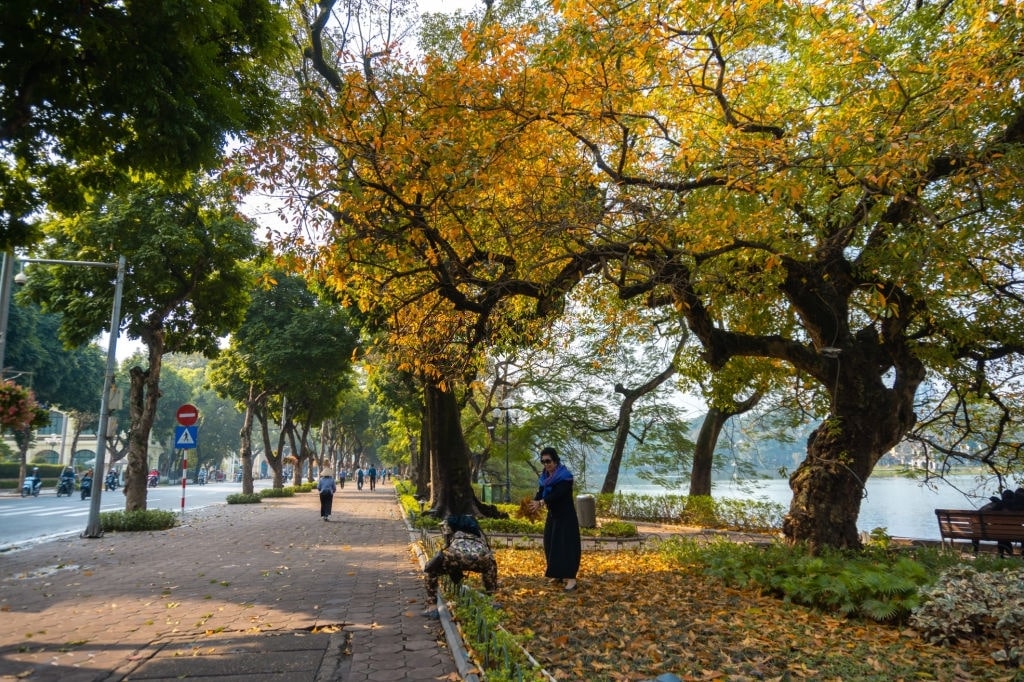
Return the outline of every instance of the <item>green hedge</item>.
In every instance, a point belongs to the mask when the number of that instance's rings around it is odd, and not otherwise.
[[[235,493],[227,496],[226,499],[227,504],[257,504],[262,502],[262,498],[257,493]]]
[[[721,528],[751,532],[769,532],[779,530],[786,510],[782,504],[757,500],[718,499],[709,496],[663,495],[641,495],[616,493],[595,495],[596,511],[598,517],[658,523],[673,523],[711,528]]]
[[[524,535],[541,535],[544,531],[544,520],[534,521],[517,517],[519,506],[514,504],[497,504],[498,511],[507,513],[510,517],[505,519],[485,518],[478,518],[481,529],[486,533]],[[622,521],[610,521],[600,524],[598,528],[592,529],[580,528],[583,535],[594,537],[634,537],[638,535],[638,529],[634,524]],[[411,518],[414,527],[435,530],[440,527],[440,519],[420,513],[418,501],[410,494],[400,494],[399,499],[406,515]]]
[[[154,510],[117,511],[101,513],[99,517],[101,528],[104,532],[119,531],[123,532],[164,530],[175,527],[178,522],[178,515],[174,512],[167,510]]]

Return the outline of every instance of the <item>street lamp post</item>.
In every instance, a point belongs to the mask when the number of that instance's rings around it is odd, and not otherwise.
[[[502,400],[498,407],[494,409],[493,416],[496,418],[500,417],[504,419],[505,471],[505,492],[504,499],[505,503],[511,503],[511,497],[510,465],[509,454],[509,432],[511,417],[511,408],[508,400]]]
[[[116,365],[116,346],[121,319],[120,312],[125,272],[125,258],[122,254],[118,259],[117,263],[33,258],[20,258],[20,262],[71,266],[98,267],[116,269],[115,289],[112,307],[110,330],[97,434],[96,458],[90,502],[90,508],[87,526],[82,534],[82,538],[98,538],[103,535],[99,520],[100,499],[103,486],[107,428],[109,417],[109,402]],[[5,258],[4,276],[0,278],[0,303],[10,300],[10,272],[6,266],[12,258]],[[0,328],[0,339],[6,339],[6,310],[0,320],[3,324]],[[4,361],[0,358],[0,368]]]

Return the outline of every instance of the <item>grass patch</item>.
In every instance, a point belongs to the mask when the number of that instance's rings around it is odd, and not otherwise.
[[[253,493],[235,493],[227,496],[226,499],[227,504],[256,504],[261,503],[262,499],[260,495]]]
[[[101,529],[105,532],[120,531],[125,532],[166,530],[176,526],[178,522],[178,517],[176,513],[168,510],[137,510],[133,511],[117,511],[101,513],[99,518]]]
[[[261,499],[294,497],[296,491],[291,487],[285,487],[281,488],[266,488],[261,490],[257,493]]]

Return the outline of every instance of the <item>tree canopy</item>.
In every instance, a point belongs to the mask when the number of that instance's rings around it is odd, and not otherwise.
[[[129,193],[96,196],[87,211],[49,221],[43,230],[47,237],[39,251],[48,259],[103,261],[115,253],[124,254],[128,263],[121,309],[122,330],[129,338],[141,340],[145,347],[144,361],[129,368],[130,391],[127,399],[129,439],[127,497],[128,509],[145,508],[148,439],[157,416],[162,358],[167,353],[200,353],[212,356],[219,352],[219,339],[240,324],[248,302],[249,274],[247,262],[258,254],[253,224],[239,213],[225,185],[199,177],[175,189],[153,179],[140,183]],[[33,265],[24,294],[49,309],[62,312],[61,337],[69,344],[82,343],[110,325],[113,291],[110,270],[72,265]]]
[[[266,165],[270,182],[298,189],[324,242],[315,261],[332,283],[389,330],[388,346],[409,370],[455,382],[479,362],[478,347],[531,343],[574,288],[591,275],[603,277],[621,300],[675,316],[697,340],[707,373],[727,372],[747,358],[786,379],[793,395],[812,390],[822,423],[809,440],[807,458],[790,479],[795,494],[785,528],[788,538],[818,545],[857,546],[856,519],[865,482],[880,457],[914,430],[920,411],[941,409],[946,416],[969,415],[987,424],[1017,420],[1021,321],[1021,162],[1024,122],[1019,79],[1024,22],[1015,4],[998,2],[748,3],[684,0],[655,5],[604,1],[555,3],[555,13],[524,21],[484,21],[461,32],[459,48],[429,54],[415,66],[396,52],[368,55],[360,69],[339,65],[317,50],[307,53],[327,87],[309,89],[302,124],[265,149],[291,148],[301,163]],[[986,455],[995,470],[1013,465],[1019,445],[996,430],[971,435],[989,444]],[[946,421],[933,443],[970,458],[964,424]],[[948,391],[943,401],[919,390],[923,385]]]
[[[287,24],[276,3],[267,0],[169,0],[154,4],[105,0],[83,2],[2,0],[0,32],[0,250],[31,243],[34,220],[41,209],[69,210],[82,208],[87,188],[108,189],[128,172],[152,171],[175,176],[217,164],[229,135],[265,126],[274,116],[277,93],[271,76],[286,48]]]

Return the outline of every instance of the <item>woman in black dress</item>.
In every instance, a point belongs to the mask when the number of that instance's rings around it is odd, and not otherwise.
[[[568,592],[575,590],[577,585],[576,578],[581,558],[581,543],[578,520],[574,504],[573,475],[561,462],[555,449],[549,446],[541,450],[542,473],[539,480],[539,488],[533,502],[534,510],[544,505],[548,506],[543,543],[547,565],[545,576],[559,582],[564,581],[564,590]]]

